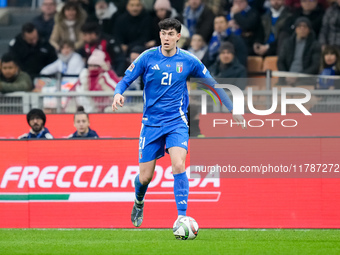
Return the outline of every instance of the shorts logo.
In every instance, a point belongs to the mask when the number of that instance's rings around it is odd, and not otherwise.
[[[132,62],[131,64],[128,68],[127,70],[131,71],[132,72],[135,66]]]
[[[182,145],[187,146],[187,142],[185,141],[186,142],[182,142]]]
[[[142,152],[139,152],[139,159],[142,159]]]
[[[176,62],[176,72],[178,73],[182,73],[183,69],[183,62]]]

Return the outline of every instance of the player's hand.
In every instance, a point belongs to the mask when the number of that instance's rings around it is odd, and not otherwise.
[[[117,105],[117,104],[121,107],[123,107],[124,103],[124,97],[120,94],[116,94],[114,97],[112,106],[112,110],[114,111],[118,110]]]
[[[238,123],[237,125],[239,125],[237,126],[241,125],[242,129],[247,129],[247,124],[243,116],[241,115],[234,115],[233,113],[233,117],[234,121]]]

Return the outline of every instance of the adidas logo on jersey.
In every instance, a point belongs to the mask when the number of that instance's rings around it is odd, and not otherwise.
[[[179,204],[186,204],[188,203],[184,200],[183,200],[179,202],[177,203]]]
[[[160,70],[159,66],[158,65],[157,63],[156,65],[151,68],[151,69],[156,70]]]
[[[187,142],[185,141],[186,142],[182,142],[182,145],[187,146]]]

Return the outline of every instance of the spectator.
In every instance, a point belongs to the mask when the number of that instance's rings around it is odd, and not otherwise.
[[[90,127],[90,123],[88,114],[84,111],[84,107],[83,106],[79,106],[74,116],[74,125],[76,129],[76,131],[67,138],[99,138],[98,134],[93,130]]]
[[[0,87],[0,92],[2,93],[6,93],[20,91],[28,91],[32,90],[32,82],[30,77],[27,73],[20,71],[19,67],[14,58],[12,54],[8,53],[7,53],[2,56],[1,60]]]
[[[187,5],[184,11],[183,18],[184,16],[184,24],[189,30],[191,36],[194,34],[201,34],[206,42],[210,41],[213,31],[214,17],[214,13],[200,0],[188,0]]]
[[[24,134],[19,137],[19,139],[53,139],[53,137],[45,126],[46,120],[46,116],[42,110],[40,109],[32,109],[27,115],[27,122],[31,129],[29,132]]]
[[[249,6],[258,12],[260,16],[261,15],[264,14],[269,5],[269,0],[249,0],[248,2]],[[223,6],[224,12],[226,13],[230,13],[230,11],[233,5],[233,0],[225,0]]]
[[[19,66],[21,70],[29,74],[32,79],[39,74],[42,69],[49,64],[55,61],[57,57],[55,50],[49,43],[44,41],[40,39],[36,27],[31,23],[27,23],[23,25],[21,34],[17,35],[15,38],[10,41],[9,46],[9,50],[14,56],[17,61]]]
[[[85,12],[77,3],[73,2],[67,2],[63,7],[61,11],[56,15],[55,20],[55,24],[53,28],[52,34],[50,38],[50,42],[57,51],[59,51],[59,46],[62,41],[69,40],[75,42],[75,49],[79,49],[83,46],[83,42],[82,38],[80,34],[80,28],[84,23],[87,16]]]
[[[111,2],[108,0],[97,0],[95,6],[95,14],[92,15],[88,17],[87,22],[94,22],[98,23],[100,27],[101,33],[107,34],[113,36],[114,34],[114,28],[115,22],[118,16],[118,9],[113,2]]]
[[[94,14],[95,12],[95,0],[60,0],[62,1],[58,0],[59,2],[59,3],[57,7],[57,12],[60,12],[64,6],[67,2],[72,2],[77,4],[84,10],[86,14],[90,16]],[[123,0],[118,0],[119,1],[125,1]],[[116,0],[112,0],[115,2]]]
[[[263,28],[261,22],[260,16],[256,9],[251,8],[247,1],[248,0],[234,0],[233,5],[227,17],[228,21],[229,21],[228,25],[230,28],[232,33],[239,35],[241,35],[245,42],[248,48],[248,52],[250,55],[254,55],[253,44],[257,41],[261,40],[263,37]]]
[[[126,7],[126,12],[117,18],[115,29],[115,36],[123,51],[127,57],[134,46],[139,45],[148,48],[153,46],[152,35],[152,19],[150,15],[144,10],[141,0],[128,0]]]
[[[145,49],[141,46],[136,46],[132,48],[130,54],[130,63],[129,65],[134,62]],[[142,77],[143,76],[139,76],[128,88],[127,90],[142,90],[144,89],[144,85]]]
[[[340,75],[340,54],[337,48],[333,46],[326,46],[322,53],[321,68],[321,75],[325,75],[329,76],[334,75]],[[338,79],[320,78],[318,84],[319,82],[319,84],[318,88],[323,89],[328,89],[332,87],[336,89],[340,89],[340,80]]]
[[[295,10],[301,7],[301,0],[285,0],[285,5],[291,9]],[[328,3],[332,1],[324,0],[318,0],[319,5],[323,8],[321,9],[326,9],[328,7]]]
[[[207,64],[208,60],[208,47],[201,34],[194,34],[191,39],[190,46],[188,50],[190,52],[198,58],[203,64]]]
[[[285,71],[309,74],[318,74],[319,70],[321,53],[321,49],[319,44],[315,38],[311,23],[309,19],[305,17],[301,17],[296,20],[295,25],[295,33],[291,37],[284,41],[278,57],[278,67],[279,71]],[[295,77],[287,77],[285,82],[289,85],[295,85],[299,83]]]
[[[228,1],[230,0],[208,0],[210,1],[205,0],[204,2],[208,7],[216,16],[222,14],[222,10],[228,5]]]
[[[156,0],[155,4],[154,5],[155,16],[153,18],[153,26],[152,31],[153,33],[152,40],[148,46],[158,46],[161,44],[159,34],[159,28],[158,23],[166,18],[174,18],[182,22],[182,17],[177,12],[174,8],[172,8],[169,0]],[[181,37],[177,45],[181,48],[186,48],[188,45],[188,43],[190,36],[188,29],[182,24],[181,33]]]
[[[36,27],[38,32],[41,39],[45,41],[49,41],[53,29],[54,23],[54,19],[56,12],[56,1],[54,0],[44,0],[41,7],[41,14],[33,19],[32,22],[35,26]]]
[[[324,45],[334,45],[340,48],[340,0],[335,1],[337,2],[333,2],[331,6],[327,9],[325,14],[323,18],[322,27],[320,32],[319,39],[320,44],[324,47]]]
[[[60,44],[60,51],[58,55],[58,59],[54,62],[45,67],[41,70],[41,74],[46,75],[50,75],[54,74],[59,73],[70,75],[79,75],[81,71],[84,67],[84,62],[80,54],[76,53],[74,47],[74,43],[71,41],[65,41]]]
[[[324,15],[324,11],[323,7],[319,4],[318,5],[318,0],[300,0],[302,6],[298,8],[291,17],[288,18],[285,25],[285,29],[289,37],[294,31],[294,24],[296,20],[300,17],[305,17],[309,19],[311,23],[312,29],[315,33],[316,37],[318,38],[322,25],[322,20]]]
[[[102,50],[95,49],[92,53],[88,60],[88,68],[83,69],[79,76],[78,80],[72,89],[73,90],[81,92],[86,91],[114,91],[116,86],[120,79],[116,74],[109,66],[105,60],[105,54]],[[111,98],[97,98],[95,97],[90,99],[86,98],[80,98],[77,103],[84,106],[86,112],[102,112],[106,106],[110,105]]]
[[[210,41],[208,50],[209,54],[207,66],[208,66],[214,63],[219,53],[219,48],[222,42],[227,41],[233,44],[235,51],[235,55],[236,57],[242,65],[246,66],[248,54],[247,46],[240,36],[232,33],[230,29],[228,29],[228,23],[225,16],[221,15],[214,18],[214,30],[213,35]]]
[[[278,50],[282,42],[282,34],[286,20],[291,16],[291,14],[287,7],[284,4],[284,0],[270,0],[270,8],[262,17],[262,23],[264,30],[264,35],[263,39],[260,43],[256,43],[253,45],[253,49],[256,55],[265,56],[278,55]]]
[[[185,3],[185,0],[170,0],[171,5],[177,12],[178,13],[182,14],[183,12],[184,7]]]
[[[238,78],[246,78],[247,76],[246,68],[240,64],[238,60],[235,56],[235,49],[233,45],[229,42],[223,42],[219,49],[219,57],[216,61],[209,69],[211,75],[215,78],[229,78],[228,83],[238,86],[241,89],[245,89],[246,84],[244,79],[237,79]],[[230,79],[232,78],[237,78],[235,79]]]
[[[112,67],[119,76],[123,76],[124,74],[126,62],[123,52],[120,47],[120,46],[114,38],[107,35],[100,34],[100,29],[98,23],[86,23],[82,26],[81,30],[83,39],[85,43],[84,47],[78,51],[82,56],[87,61],[90,56],[95,49],[99,49],[105,53],[105,58],[106,62],[110,63]]]

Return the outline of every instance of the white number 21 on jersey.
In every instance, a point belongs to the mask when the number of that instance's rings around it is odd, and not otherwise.
[[[168,72],[163,72],[162,75],[164,75],[164,76],[161,81],[161,85],[171,85],[172,75],[172,73],[169,74]]]

